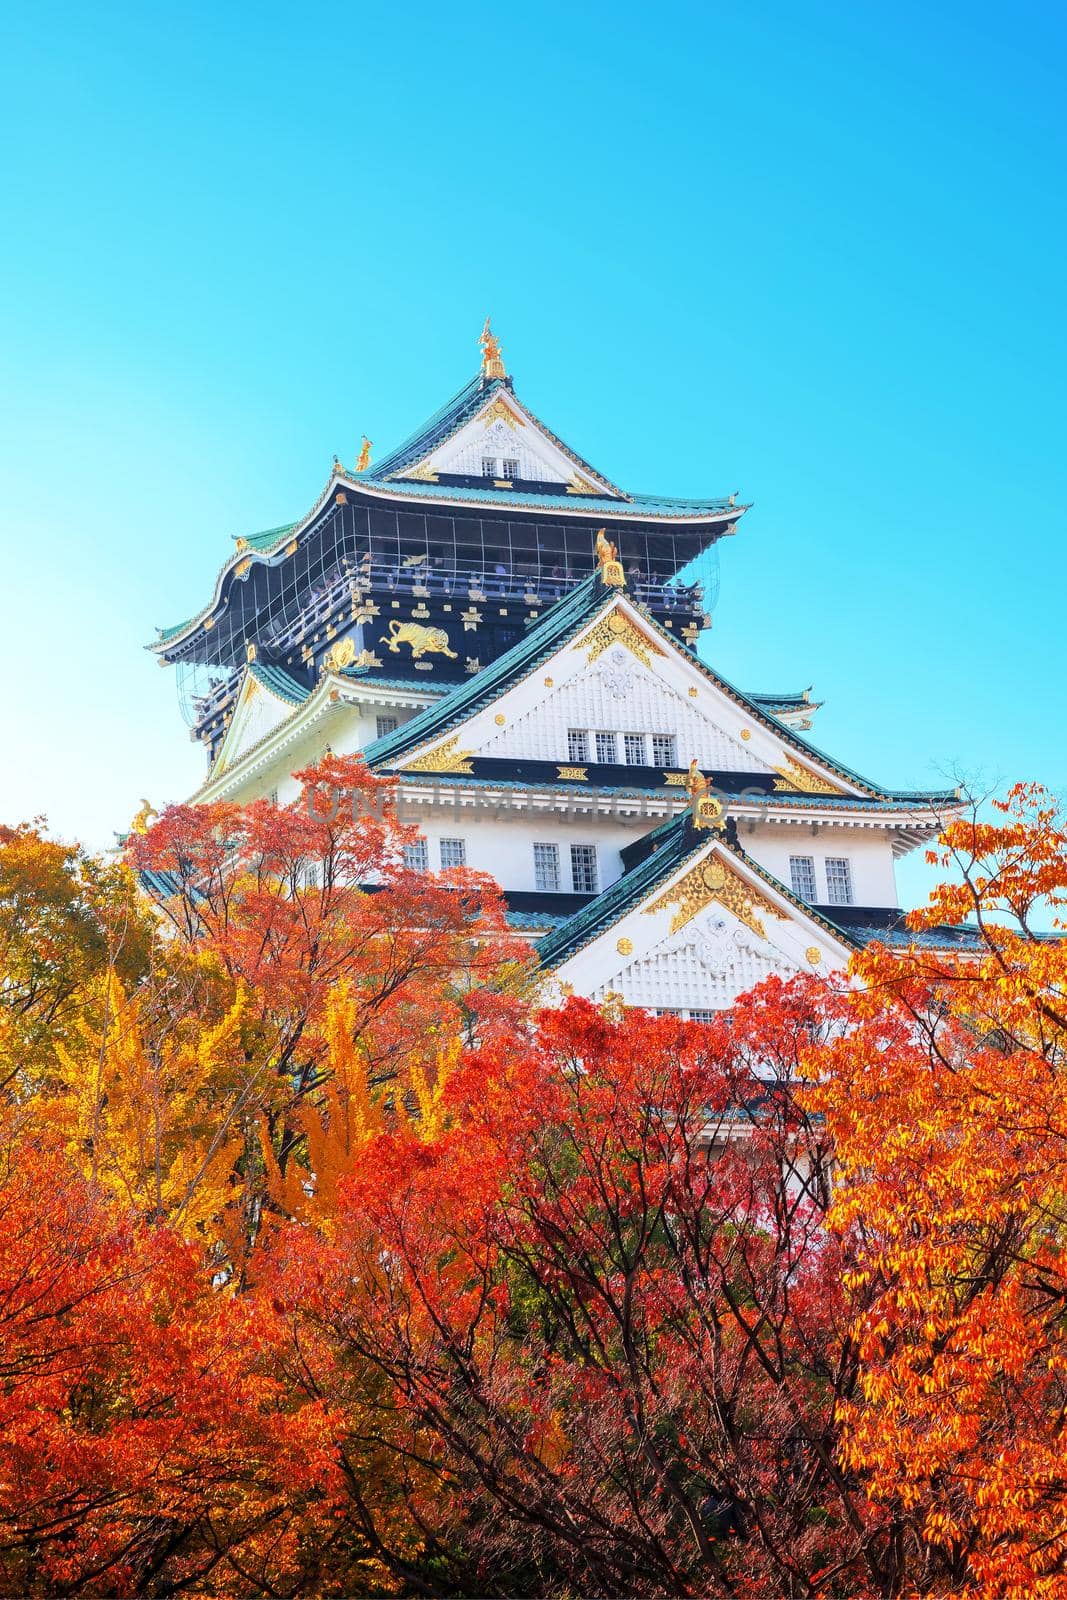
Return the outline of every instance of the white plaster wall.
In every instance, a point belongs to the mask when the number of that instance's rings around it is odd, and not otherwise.
[[[533,842],[558,844],[560,867],[560,892],[572,893],[569,846],[573,843],[596,845],[600,888],[605,888],[622,874],[621,849],[650,830],[649,819],[637,819],[630,825],[592,817],[522,816],[494,818],[472,807],[430,809],[401,804],[401,820],[417,825],[428,841],[430,870],[440,869],[439,841],[443,838],[463,838],[466,842],[468,867],[491,874],[504,889],[535,890]]]
[[[507,724],[481,743],[485,756],[545,759],[568,763],[568,729],[614,731],[617,735],[618,760],[623,761],[622,733],[628,732],[674,735],[676,767],[686,767],[694,756],[702,767],[724,771],[768,772],[768,763],[756,757],[713,716],[712,694],[705,694],[703,703],[644,668],[622,646],[616,646],[561,684],[548,687],[541,678],[522,686],[524,694],[515,694]],[[646,741],[646,756],[652,748]]]
[[[810,855],[814,861],[818,903],[828,901],[824,863],[827,856],[846,857],[850,860],[854,903],[863,906],[896,906],[898,902],[891,844],[886,834],[874,831],[833,826],[812,828],[812,824],[792,827],[741,829],[738,840],[752,857],[788,887],[791,881],[789,859],[791,855]]]

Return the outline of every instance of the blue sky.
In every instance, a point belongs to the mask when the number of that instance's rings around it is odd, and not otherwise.
[[[682,494],[739,492],[756,504],[722,554],[722,590],[707,654],[731,679],[756,690],[816,686],[819,742],[855,768],[893,784],[935,785],[956,768],[988,784],[1023,776],[1067,789],[1063,728],[1065,252],[1063,75],[1067,13],[1058,5],[705,3],[694,5],[370,6],[24,6],[9,14],[0,69],[0,162],[5,196],[0,351],[6,418],[0,433],[4,751],[0,817],[47,813],[57,831],[102,845],[147,795],[158,805],[195,787],[203,765],[180,720],[172,677],[141,649],[154,630],[199,608],[235,535],[296,518],[316,499],[334,451],[352,461],[363,430],[384,451],[474,371],[481,320],[490,310],[519,393],[573,446],[628,488]]]

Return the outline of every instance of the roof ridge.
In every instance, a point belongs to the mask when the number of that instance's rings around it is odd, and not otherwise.
[[[507,380],[496,378],[486,380],[479,372],[466,383],[402,441],[385,454],[365,476],[372,478],[385,475],[408,463],[414,447],[428,434],[441,425],[454,412],[458,412],[474,398],[490,394],[502,386],[507,386]]]

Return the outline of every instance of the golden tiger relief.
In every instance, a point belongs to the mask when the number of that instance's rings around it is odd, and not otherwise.
[[[424,626],[413,622],[402,623],[394,619],[389,622],[387,635],[381,636],[380,642],[385,643],[391,652],[398,653],[401,644],[406,642],[411,645],[413,660],[429,653],[441,653],[452,659],[457,659],[457,653],[450,649],[447,633],[442,628]]]

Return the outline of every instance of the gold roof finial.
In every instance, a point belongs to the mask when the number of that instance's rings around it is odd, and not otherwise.
[[[699,829],[713,829],[721,832],[725,826],[725,815],[722,803],[711,794],[711,782],[701,771],[698,761],[694,756],[689,765],[685,786],[692,822]]]
[[[506,374],[499,341],[491,331],[490,318],[487,316],[479,341],[483,352],[481,369],[483,378],[504,378]]]
[[[368,468],[370,464],[370,454],[372,447],[372,443],[365,434],[363,435],[361,448],[358,457],[355,470],[359,473],[365,472]]]
[[[624,568],[619,560],[616,544],[607,538],[605,529],[601,528],[596,535],[595,550],[602,580],[607,587],[625,587],[626,582]]]
[[[130,832],[134,834],[143,835],[147,832],[152,818],[158,818],[158,812],[147,799],[142,799],[141,806],[130,823]]]

